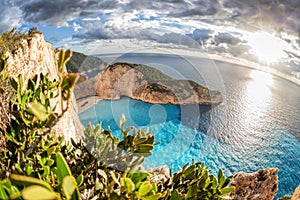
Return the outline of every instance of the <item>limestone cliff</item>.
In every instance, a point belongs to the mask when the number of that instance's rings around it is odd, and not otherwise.
[[[43,73],[44,74],[49,74],[49,78],[53,80],[58,78],[58,71],[55,52],[50,44],[45,41],[42,33],[36,32],[38,33],[31,33],[29,37],[21,38],[16,47],[5,52],[5,53],[8,58],[8,70],[11,76],[16,77],[21,73],[23,77],[26,81],[27,80],[37,74]],[[76,141],[78,141],[83,133],[83,127],[79,120],[77,113],[78,113],[75,99],[74,97],[70,102],[69,109],[58,122],[52,130],[56,132],[64,135],[66,140],[70,140],[71,137]],[[59,101],[61,99],[55,99],[52,104],[55,105],[55,101]],[[56,110],[60,110],[59,105]]]
[[[127,96],[134,99],[156,104],[193,104],[214,105],[222,102],[222,97],[219,91],[212,91],[207,88],[189,80],[176,80],[151,67],[139,64],[117,63],[109,66],[96,77],[96,82],[95,84],[96,92],[100,99],[115,100],[120,99],[121,96]]]
[[[291,198],[291,200],[300,200],[300,184],[295,190],[294,194],[293,195]]]

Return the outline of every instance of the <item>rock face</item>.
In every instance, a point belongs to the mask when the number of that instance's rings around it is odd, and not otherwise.
[[[162,185],[170,182],[171,181],[170,170],[168,167],[169,166],[162,166],[157,168],[151,169],[147,171],[149,174],[148,178],[151,184],[152,183],[160,184]]]
[[[277,193],[278,189],[278,176],[275,174],[279,171],[275,168],[269,168],[271,169],[264,170],[260,170],[256,172],[250,174],[242,172],[240,172],[234,175],[231,184],[233,186],[235,186],[235,191],[230,195],[236,200],[273,200]]]
[[[43,34],[39,33],[34,33],[29,39],[25,39],[21,42],[19,47],[12,52],[7,52],[6,55],[9,59],[8,60],[9,65],[8,66],[10,75],[16,77],[21,73],[25,81],[37,74],[43,73],[44,74],[49,74],[49,79],[58,79],[58,71],[56,59],[55,54],[53,50],[51,45],[44,40]],[[70,101],[69,109],[63,116],[59,121],[53,128],[53,131],[60,133],[64,135],[66,140],[70,140],[72,137],[76,142],[80,139],[83,133],[83,127],[80,121],[79,121],[77,108],[75,98]],[[56,110],[60,110],[59,105]],[[58,101],[61,99],[57,99],[53,101]]]
[[[291,196],[291,200],[300,200],[300,184],[296,189],[292,197]]]
[[[121,96],[126,96],[134,99],[156,104],[193,104],[214,105],[222,102],[222,97],[220,92],[208,90],[209,89],[189,80],[176,80],[162,73],[158,70],[148,66],[138,64],[116,63],[109,66],[103,71],[97,75],[95,87],[97,95],[102,99],[113,100],[120,99]]]

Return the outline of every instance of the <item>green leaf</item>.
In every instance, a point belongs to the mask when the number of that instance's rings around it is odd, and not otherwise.
[[[193,174],[194,171],[196,166],[195,165],[191,165],[191,166],[187,168],[184,172],[185,177],[189,177],[192,173]]]
[[[144,184],[143,182],[139,188],[138,193],[138,195],[141,197],[146,196],[152,189],[153,188],[151,184],[148,182],[144,182]]]
[[[10,191],[9,194],[10,199],[16,199],[20,197],[21,197],[21,193],[17,187],[16,186],[12,186]]]
[[[222,195],[228,194],[234,191],[235,188],[233,187],[225,187],[227,188],[223,188],[219,191],[223,194]]]
[[[43,186],[44,187],[48,189],[48,190],[52,190],[51,186],[47,183],[39,179],[27,176],[25,176],[17,174],[10,174],[10,176],[9,177],[12,183],[20,186],[37,185]]]
[[[217,178],[216,180],[215,176],[211,175],[212,183],[212,188],[215,188],[213,189],[217,188]]]
[[[18,83],[17,82],[14,78],[10,78],[10,84],[15,91],[17,91],[18,87]]]
[[[50,200],[55,199],[57,198],[57,194],[55,192],[51,191],[50,191],[44,187],[43,187],[39,185],[33,185],[25,188],[21,191],[22,197],[27,200]]]
[[[72,90],[74,87],[79,78],[79,75],[75,73],[69,73],[65,75],[62,82],[62,87],[63,89],[67,89]]]
[[[25,170],[27,175],[29,176],[32,172],[33,171],[32,162],[29,162],[25,168],[27,168]]]
[[[57,175],[60,180],[61,183],[63,179],[64,179],[64,177],[68,176],[72,176],[71,171],[65,159],[61,153],[59,152],[56,156],[57,173]]]
[[[1,183],[0,186],[0,199],[9,199]]]
[[[84,177],[81,173],[76,179],[77,185],[80,186],[81,186],[84,180]]]
[[[103,185],[100,181],[99,183],[99,180],[96,180],[95,187],[95,189],[96,191],[101,190],[103,189]]]
[[[154,136],[151,136],[147,138],[149,139],[144,143],[149,144],[153,144],[154,142],[154,138],[155,140]]]
[[[180,199],[180,197],[177,189],[175,189],[172,193],[170,200],[176,200]]]
[[[148,177],[148,173],[144,172],[137,172],[132,175],[131,179],[135,184],[146,179]]]
[[[52,159],[47,159],[46,165],[48,166],[52,166],[53,165],[55,161]]]
[[[125,184],[127,193],[132,193],[135,189],[135,185],[131,179],[126,177],[125,178]]]
[[[151,144],[141,144],[137,146],[136,149],[135,153],[149,153],[152,149],[153,151],[154,146]]]
[[[66,199],[71,199],[71,198],[77,187],[77,184],[75,178],[72,176],[68,176],[64,177],[62,185],[62,189],[64,193],[64,195],[68,198]]]
[[[148,196],[140,198],[143,200],[157,200],[163,195],[159,194],[155,194]]]
[[[42,121],[44,121],[48,118],[49,114],[46,109],[42,104],[34,102],[32,102],[28,104],[28,106],[29,110],[33,113],[36,118]]]
[[[74,88],[75,85],[79,78],[79,75],[74,73],[70,73],[66,75],[65,75],[62,82],[61,88],[61,92],[63,99],[64,100],[68,100],[70,98],[71,92]]]
[[[63,73],[64,68],[66,63],[69,61],[72,56],[72,51],[70,50],[63,51],[65,50],[60,50],[58,62],[59,72],[62,73]]]

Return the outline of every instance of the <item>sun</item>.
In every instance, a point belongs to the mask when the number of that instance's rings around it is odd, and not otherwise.
[[[285,55],[284,48],[285,50],[287,43],[282,40],[269,33],[265,32],[257,32],[252,34],[246,39],[251,49],[250,51],[258,58],[258,60],[266,64],[272,64],[277,63],[280,59],[285,57],[286,53]]]

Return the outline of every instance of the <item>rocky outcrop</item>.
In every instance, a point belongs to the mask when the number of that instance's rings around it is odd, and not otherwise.
[[[77,101],[79,101],[85,98],[95,96],[97,95],[94,86],[95,82],[95,78],[91,78],[81,82],[75,85],[74,93]]]
[[[155,183],[159,185],[162,185],[167,184],[171,182],[170,169],[169,170],[168,166],[162,166],[153,169],[149,169],[147,172],[149,173],[148,180],[149,178],[150,183]]]
[[[291,198],[291,200],[300,200],[300,184],[295,190],[294,194],[293,195]]]
[[[277,193],[278,189],[278,177],[276,174],[279,170],[275,168],[269,168],[271,169],[264,170],[260,170],[256,172],[248,174],[249,173],[240,172],[234,175],[232,180],[231,183],[232,186],[236,186],[234,192],[230,195],[236,200],[273,200]]]
[[[134,99],[156,104],[174,104],[178,105],[187,104],[191,104],[214,105],[222,102],[222,97],[220,92],[212,91],[207,88],[200,85],[193,81],[187,80],[176,80],[164,74],[158,70],[148,66],[138,64],[116,63],[109,66],[103,71],[97,75],[95,84],[96,92],[100,99],[115,100],[120,99],[121,96],[126,96]]]
[[[11,76],[16,77],[21,73],[25,81],[34,76],[41,73],[45,74],[49,74],[49,78],[53,80],[58,78],[58,70],[55,53],[53,50],[51,45],[44,40],[43,34],[39,33],[34,33],[20,41],[18,47],[11,52],[6,52],[6,56],[8,56],[8,70]],[[53,128],[52,130],[56,132],[64,135],[66,140],[70,140],[71,137],[76,141],[80,140],[83,133],[83,127],[78,117],[78,113],[75,98],[70,101],[69,109],[58,122]],[[59,97],[53,101],[53,105],[60,100]],[[61,110],[59,106],[57,106],[57,111]]]

